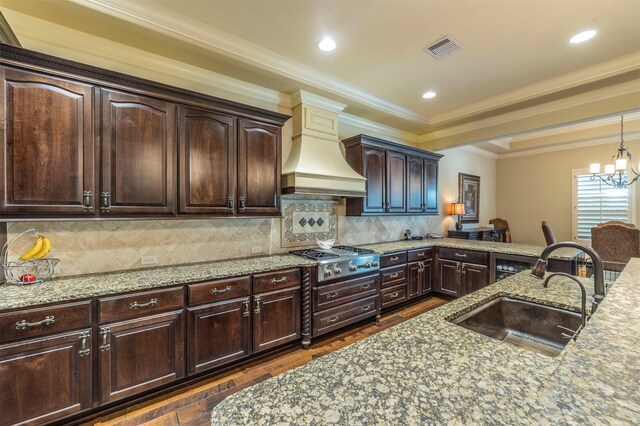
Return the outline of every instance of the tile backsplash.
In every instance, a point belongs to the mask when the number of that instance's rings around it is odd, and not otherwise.
[[[321,200],[315,202],[306,200],[283,203],[284,218],[244,219],[143,220],[125,221],[57,222],[13,222],[8,224],[8,239],[32,227],[52,240],[52,249],[49,256],[60,259],[57,276],[65,276],[142,268],[141,256],[157,256],[158,263],[149,267],[246,257],[254,255],[286,253],[294,247],[312,244],[316,238],[332,238],[335,234],[340,243],[354,245],[401,239],[404,231],[409,228],[415,235],[423,235],[428,232],[443,232],[443,218],[439,216],[398,216],[344,217],[344,203]],[[14,257],[31,244],[32,238],[26,237],[13,244]],[[319,217],[323,224],[308,225],[309,218],[316,222]],[[303,218],[307,223],[301,224]],[[291,209],[286,207],[295,204]]]

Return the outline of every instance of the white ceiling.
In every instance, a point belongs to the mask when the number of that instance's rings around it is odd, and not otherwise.
[[[640,70],[640,0],[471,0],[363,0],[341,1],[319,0],[34,0],[0,0],[0,6],[258,84],[285,93],[303,88],[348,104],[347,112],[417,134],[421,134],[470,117],[503,113],[510,105],[519,108],[531,106],[521,104],[537,97],[546,102],[545,96],[618,76],[629,80],[628,73]],[[439,62],[422,51],[423,47],[448,33],[463,45],[464,49]],[[597,37],[581,45],[570,45],[568,39],[577,32],[592,28],[599,30]],[[323,35],[331,35],[339,45],[333,53],[321,52],[316,46]],[[421,99],[421,94],[427,90],[437,91],[438,96],[430,100]],[[500,142],[487,145],[494,151],[500,151]]]

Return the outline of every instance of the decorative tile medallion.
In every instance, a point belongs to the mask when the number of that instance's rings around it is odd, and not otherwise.
[[[336,202],[332,201],[297,200],[283,202],[282,236],[281,243],[282,247],[288,247],[314,245],[316,244],[316,240],[337,239]]]

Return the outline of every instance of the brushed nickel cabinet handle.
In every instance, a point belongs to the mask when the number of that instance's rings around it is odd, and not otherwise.
[[[395,261],[399,260],[399,257],[398,256],[394,256],[390,258],[390,261]]]
[[[233,213],[234,196],[229,196],[227,202],[227,209],[229,213]]]
[[[250,310],[249,306],[250,300],[251,299],[247,298],[243,300],[244,308],[243,316],[247,318],[250,314]]]
[[[100,327],[100,335],[102,338],[102,343],[99,348],[102,352],[110,350],[110,345],[108,342],[108,335],[110,331],[111,330],[107,327]]]
[[[361,308],[362,313],[363,312],[369,311],[371,309],[371,305],[368,305]]]
[[[366,290],[372,287],[371,286],[371,285],[367,283],[368,284],[363,284],[361,287],[362,290]]]
[[[256,314],[260,314],[261,311],[260,304],[261,299],[260,296],[254,296],[255,308],[254,313]]]
[[[111,203],[111,199],[110,192],[102,192],[100,198],[100,211],[106,213],[110,212]]]
[[[463,258],[467,258],[467,254],[465,254],[455,253],[455,256],[458,257]]]
[[[91,191],[84,191],[83,194],[83,210],[86,212],[90,213],[94,213],[95,211],[94,207],[92,206],[93,202],[93,192]]]
[[[143,303],[139,303],[136,301],[133,302],[129,305],[131,309],[135,309],[134,310],[139,308],[146,307],[154,306],[158,305],[158,300],[154,298],[155,299],[151,299],[149,302]]]
[[[463,264],[461,267],[461,274],[466,274],[466,265]]]
[[[335,316],[328,318],[327,322],[329,323],[333,323],[339,320],[339,316],[335,315],[337,316]]]
[[[16,322],[16,329],[20,330],[24,330],[31,327],[41,326],[43,325],[47,326],[55,323],[55,317],[53,316],[48,316],[43,319],[43,320],[31,323],[26,320],[23,320]]]
[[[244,213],[246,209],[246,197],[242,196],[240,197],[239,198],[239,212]]]
[[[226,286],[225,288],[221,289],[215,288],[211,290],[211,294],[216,295],[214,294],[219,294],[229,292],[231,291],[231,286]]]
[[[87,344],[89,336],[89,331],[83,331],[79,338],[81,341],[81,348],[78,352],[79,356],[84,357],[82,356],[86,356],[90,354],[90,350],[91,349],[87,348]]]
[[[426,252],[420,252],[422,253],[417,253],[418,258],[419,257],[421,257],[425,256]]]
[[[274,278],[271,279],[271,284],[283,283],[287,281],[287,277],[284,276],[278,279]]]
[[[330,300],[331,299],[335,298],[339,296],[339,293],[337,292],[332,292],[334,293],[330,293],[326,295],[326,298]]]
[[[399,273],[394,273],[392,274],[391,275],[390,273],[389,278],[394,279],[398,277],[399,275]]]
[[[395,292],[391,294],[388,296],[392,299],[397,298],[399,296],[399,292]]]

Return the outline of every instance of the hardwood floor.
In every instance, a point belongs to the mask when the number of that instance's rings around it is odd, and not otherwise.
[[[264,358],[248,363],[237,368],[173,392],[97,419],[84,425],[133,426],[141,425],[154,426],[183,426],[210,425],[210,412],[215,405],[231,394],[306,363],[314,359],[335,351],[446,303],[449,299],[433,297],[423,301],[385,313],[379,323],[369,321],[323,337],[313,341],[311,347],[305,350],[300,347],[289,348]]]

